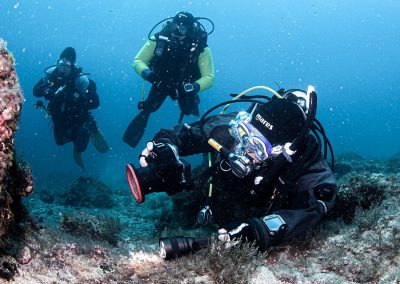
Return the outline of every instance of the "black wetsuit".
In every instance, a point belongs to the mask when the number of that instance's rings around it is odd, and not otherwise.
[[[268,169],[257,170],[245,178],[238,178],[229,171],[225,172],[217,167],[213,176],[214,190],[213,214],[215,222],[221,226],[225,224],[220,222],[238,222],[253,217],[260,218],[267,215],[276,214],[282,217],[288,227],[284,235],[279,236],[273,243],[274,244],[289,240],[299,235],[303,235],[319,221],[334,206],[337,190],[336,182],[332,172],[320,153],[313,155],[315,152],[311,145],[315,145],[315,138],[308,136],[306,145],[293,156],[293,162],[284,167],[276,177],[268,177]],[[204,128],[206,136],[200,130],[199,121],[189,125],[178,125],[171,129],[162,129],[155,135],[154,140],[169,143],[177,146],[180,156],[186,156],[200,153],[215,152],[207,143],[208,138],[213,138],[221,144],[228,148],[232,148],[235,142],[229,133],[228,124],[230,120],[235,119],[236,113],[213,116],[207,119]],[[279,177],[286,179],[282,186],[285,192],[279,200],[271,203],[272,192],[279,182]],[[255,185],[255,176],[265,177],[269,182]],[[311,161],[306,159],[310,156],[314,157]],[[302,167],[305,163],[307,167]]]
[[[60,75],[56,65],[46,69],[44,76],[34,87],[33,91],[34,97],[43,97],[49,101],[47,108],[53,122],[54,128],[54,137],[57,145],[62,145],[69,142],[73,142],[76,152],[82,152],[86,150],[90,137],[90,133],[96,126],[94,120],[89,111],[90,110],[98,108],[100,103],[99,98],[96,92],[96,86],[95,82],[82,73],[80,68],[74,67],[70,75],[66,78]]]

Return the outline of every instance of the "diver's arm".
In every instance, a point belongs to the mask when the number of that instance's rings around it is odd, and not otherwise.
[[[38,98],[44,97],[47,100],[51,100],[54,96],[55,89],[54,83],[52,79],[53,77],[53,73],[56,71],[57,67],[55,66],[51,66],[46,69],[42,78],[36,84],[33,88],[33,95]]]
[[[156,45],[156,41],[148,40],[144,45],[142,48],[135,57],[133,63],[133,67],[135,71],[138,75],[142,77],[143,73],[144,70],[148,70],[150,69],[148,65],[154,54],[154,52]]]
[[[208,148],[207,141],[200,131],[198,125],[192,125],[192,126],[180,124],[175,126],[171,129],[162,129],[154,136],[153,141],[160,141],[174,145],[178,148],[179,154],[180,156],[184,156],[207,152]]]
[[[49,99],[51,98],[50,93],[55,93],[53,92],[49,92],[51,87],[53,84],[50,79],[51,79],[51,74],[55,71],[56,67],[48,67],[50,68],[46,68],[47,72],[45,72],[43,77],[37,82],[33,89],[33,95],[36,97],[45,97],[45,99]]]
[[[271,241],[271,245],[276,245],[285,242],[293,240],[295,237],[304,236],[320,221],[325,213],[321,207],[321,204],[316,203],[311,207],[307,209],[285,210],[281,210],[274,212],[266,217],[275,215],[279,216],[283,219],[287,226],[286,231],[280,236],[272,240]]]
[[[36,83],[36,84],[33,89],[33,94],[34,96],[39,98],[44,96],[45,92],[48,88],[49,84],[44,82],[43,78]]]
[[[236,113],[229,113],[227,114],[210,116],[206,120],[203,127],[204,133],[200,130],[200,123],[199,121],[189,124],[180,124],[175,126],[171,129],[162,129],[154,136],[153,140],[156,141],[162,139],[166,142],[177,146],[179,151],[180,156],[184,156],[202,153],[206,153],[214,150],[208,143],[208,138],[213,138],[223,145],[227,145],[227,141],[231,138],[227,125],[236,115]]]
[[[96,85],[94,81],[90,79],[87,75],[81,75],[77,77],[76,77],[74,82],[77,93],[78,93],[81,100],[82,105],[84,105],[86,109],[90,110],[95,109],[99,107],[100,103],[99,97],[96,92]]]
[[[335,203],[338,188],[332,172],[324,159],[321,158],[308,168],[306,171],[296,182],[298,189],[291,199],[291,210],[278,210],[272,213],[281,216],[289,226],[282,241],[293,239],[294,237],[306,234],[318,221],[332,209]]]
[[[201,92],[209,88],[213,85],[215,76],[213,59],[210,47],[206,47],[202,53],[200,53],[198,61],[198,65],[200,70],[201,78],[196,81],[200,86],[200,91],[198,92]]]
[[[240,238],[250,241],[255,241],[261,250],[265,250],[270,246],[277,245],[291,240],[299,236],[305,236],[321,219],[325,215],[333,208],[337,191],[337,186],[334,177],[326,164],[319,160],[313,169],[308,169],[309,173],[302,176],[295,183],[281,182],[281,186],[285,187],[290,186],[298,186],[298,190],[293,195],[290,200],[290,209],[275,210],[272,213],[261,218],[251,218],[241,222],[233,222],[222,227],[219,231],[219,239],[223,241],[228,241],[234,238]]]
[[[97,89],[96,84],[93,80],[89,79],[89,84],[87,90],[87,96],[86,98],[87,102],[87,106],[88,110],[90,110],[98,108],[100,105],[100,101],[99,97],[97,93]]]
[[[53,99],[55,94],[55,90],[54,89],[49,81],[44,79],[40,79],[38,83],[34,86],[33,92],[34,96],[38,98],[43,97],[47,100],[49,100]]]

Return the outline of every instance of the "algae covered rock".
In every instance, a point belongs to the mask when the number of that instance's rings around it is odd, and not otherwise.
[[[385,165],[386,166],[385,168],[386,172],[391,173],[400,173],[400,152],[398,152],[398,153],[394,155],[388,159]]]
[[[113,199],[113,192],[107,185],[100,181],[90,177],[79,177],[66,191],[65,193],[61,195],[57,203],[66,206],[90,208],[111,208],[116,205]]]
[[[117,245],[119,239],[119,235],[122,228],[120,221],[117,217],[95,216],[85,214],[81,214],[73,215],[63,214],[60,225],[61,229],[70,234],[77,236],[89,237],[96,240],[103,240],[108,242],[113,245]]]
[[[7,234],[9,226],[14,220],[16,216],[21,215],[17,211],[21,210],[20,200],[22,196],[29,195],[33,190],[33,179],[30,167],[27,163],[16,159],[15,152],[14,138],[18,123],[22,107],[23,97],[14,66],[14,58],[8,50],[5,41],[0,38],[0,241],[0,247],[2,244],[2,237]]]
[[[23,97],[14,66],[14,58],[7,48],[5,41],[0,38],[0,247],[1,251],[0,256],[0,277],[9,280],[17,273],[18,268],[17,261],[6,251],[7,244],[11,244],[17,245],[16,237],[13,229],[18,222],[24,220],[26,216],[26,211],[22,205],[20,197],[30,195],[33,191],[33,178],[30,166],[25,162],[16,158],[15,151],[14,137],[18,124],[22,107]]]

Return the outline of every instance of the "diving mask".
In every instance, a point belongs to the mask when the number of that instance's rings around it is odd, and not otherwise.
[[[175,34],[178,36],[186,36],[187,32],[188,34],[189,29],[190,28],[186,25],[182,23],[178,23],[176,26],[174,33]]]
[[[237,143],[235,150],[236,155],[248,155],[259,162],[263,162],[271,155],[272,147],[271,143],[250,123],[251,119],[251,114],[244,112],[239,112],[235,120],[230,122],[230,130],[231,134]]]
[[[58,61],[58,69],[61,74],[67,77],[72,70],[72,62],[65,58],[63,58]]]
[[[237,114],[236,118],[229,123],[230,133],[235,140],[236,144],[234,151],[228,155],[227,162],[228,162],[233,173],[239,178],[243,178],[251,173],[254,169],[258,169],[271,155],[272,151],[272,145],[250,122],[253,114],[242,111]]]

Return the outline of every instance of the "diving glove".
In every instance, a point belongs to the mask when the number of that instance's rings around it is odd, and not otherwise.
[[[54,90],[50,88],[49,88],[45,91],[44,96],[44,97],[46,100],[50,100],[54,98],[55,96],[55,90]]]
[[[218,230],[218,239],[221,241],[226,242],[230,245],[236,245],[239,241],[246,242],[254,242],[258,249],[263,252],[267,249],[269,242],[269,235],[267,230],[265,226],[260,219],[255,218],[251,218],[243,222],[233,222],[226,225],[222,228]]]
[[[170,144],[161,142],[150,141],[146,143],[146,148],[142,152],[139,158],[139,162],[142,167],[147,167],[149,163],[154,162],[165,164],[174,163],[180,163],[178,151],[175,145]]]
[[[149,141],[139,157],[139,162],[141,167],[145,167],[149,166],[154,167],[159,176],[166,182],[172,184],[178,184],[183,187],[187,182],[187,178],[190,179],[190,165],[185,161],[181,160],[179,156],[177,146],[159,141]]]
[[[269,246],[279,243],[283,240],[288,227],[283,218],[278,215],[272,214],[259,219],[260,218],[250,218],[243,222],[233,222],[226,225],[222,228],[218,230],[218,240],[225,242],[234,242],[239,240],[247,242],[255,242],[256,245],[261,252],[266,251]]]

